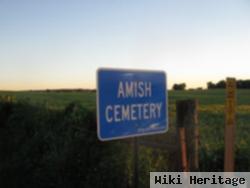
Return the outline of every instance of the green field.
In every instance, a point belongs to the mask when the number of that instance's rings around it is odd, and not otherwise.
[[[53,108],[62,108],[71,102],[75,101],[80,103],[86,107],[91,109],[95,108],[95,102],[96,97],[94,92],[56,92],[30,91],[10,92],[4,91],[0,92],[0,96],[7,95],[15,97],[17,101],[26,100],[33,104],[44,104],[49,106]],[[225,90],[197,90],[190,91],[169,91],[169,103],[172,104],[177,100],[187,99],[191,98],[191,99],[195,98],[198,99],[201,105],[223,105],[225,102]],[[250,105],[250,90],[237,90],[237,101],[238,105]]]
[[[19,92],[0,92],[0,96],[12,96],[17,101],[25,101],[33,105],[43,105],[49,108],[57,109],[61,109],[66,107],[66,106],[72,102],[76,102],[82,104],[84,107],[92,109],[95,108],[95,102],[96,100],[95,93],[91,92],[55,92],[35,91],[21,91]]]
[[[22,168],[37,174],[30,183],[30,187],[37,181],[53,182],[61,188],[66,182],[75,187],[81,187],[79,182],[88,182],[91,187],[99,187],[98,180],[91,180],[100,178],[100,181],[106,181],[109,188],[109,182],[115,183],[117,178],[117,186],[122,180],[130,187],[132,179],[132,157],[131,148],[126,144],[126,141],[114,141],[102,144],[97,140],[96,129],[96,97],[95,92],[51,92],[39,91],[7,92],[1,91],[0,97],[11,96],[13,100],[11,104],[7,103],[11,109],[7,114],[6,109],[6,102],[2,101],[0,104],[0,114],[4,125],[0,132],[0,151],[6,155],[0,155],[0,178],[2,173],[7,170],[7,174],[1,176],[7,179],[19,178],[25,179],[30,177],[19,175],[26,173],[19,168]],[[169,91],[169,103],[170,125],[172,128],[175,124],[175,101],[185,99],[198,99],[199,103],[200,153],[200,171],[223,171],[224,151],[224,130],[225,122],[224,118],[225,90],[195,90],[193,91]],[[237,90],[237,116],[236,133],[235,156],[235,167],[237,171],[250,171],[250,90]],[[157,156],[154,148],[140,147],[140,184],[143,188],[147,184],[148,172],[170,170],[169,163],[166,159],[168,155],[168,151],[158,151]],[[58,173],[62,173],[65,177],[61,179],[49,173],[49,177],[45,174],[58,169]],[[68,171],[72,172],[77,176],[75,182],[77,184],[72,183],[71,175]],[[115,171],[112,176],[106,176],[109,171]],[[86,173],[89,175],[84,178],[78,174]],[[100,176],[94,178],[95,173],[100,173]],[[61,172],[60,165],[65,169]],[[127,177],[122,179],[118,175]],[[5,181],[4,188],[8,185]],[[29,166],[23,166],[23,163]],[[120,171],[121,167],[124,171]],[[61,182],[60,187],[58,183]]]

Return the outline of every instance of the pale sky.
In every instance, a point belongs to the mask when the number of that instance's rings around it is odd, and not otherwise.
[[[156,70],[163,70],[167,73],[169,88],[174,83],[185,82],[189,88],[194,87],[205,86],[208,81],[218,81],[229,76],[239,79],[250,79],[250,0],[136,0],[23,0],[0,0],[0,90],[15,90],[57,88],[96,88],[96,70],[100,67],[122,68]]]

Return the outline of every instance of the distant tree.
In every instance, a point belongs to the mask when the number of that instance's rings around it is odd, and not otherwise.
[[[216,88],[216,85],[214,83],[210,82],[207,83],[207,87],[208,89],[212,89]]]
[[[207,88],[210,89],[222,89],[226,87],[226,82],[223,80],[222,80],[218,82],[214,84],[215,83],[209,82],[207,84]]]
[[[174,90],[185,90],[186,88],[186,84],[185,83],[182,83],[178,84],[174,84],[172,88]]]
[[[237,88],[242,89],[250,89],[250,80],[238,80],[237,83]]]
[[[223,80],[219,81],[216,85],[216,88],[221,89],[226,88],[226,82]]]
[[[208,82],[207,84],[207,88],[210,89],[222,89],[226,88],[226,82],[223,80],[220,81],[216,83]],[[239,89],[250,89],[250,80],[238,80],[236,82],[238,90]]]
[[[199,91],[204,89],[202,87],[198,87],[194,90],[199,90]]]

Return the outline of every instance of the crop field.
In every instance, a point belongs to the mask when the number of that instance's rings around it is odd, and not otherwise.
[[[76,92],[33,91],[13,92],[1,91],[0,96],[12,96],[12,101],[10,106],[11,112],[6,113],[6,102],[2,99],[0,110],[1,124],[4,124],[0,128],[0,153],[6,153],[0,156],[0,178],[13,180],[17,179],[23,182],[27,180],[28,176],[33,176],[25,187],[31,187],[39,181],[42,188],[42,182],[51,182],[51,187],[67,187],[67,183],[75,187],[81,187],[83,183],[87,183],[90,187],[99,187],[101,181],[106,181],[106,187],[120,185],[120,181],[124,181],[124,187],[131,186],[132,176],[132,150],[126,140],[102,143],[97,140],[96,129],[96,95],[94,91]],[[199,119],[200,141],[199,163],[201,171],[223,171],[224,157],[224,132],[225,122],[224,118],[225,90],[190,90],[186,91],[168,91],[170,122],[170,126],[174,127],[175,121],[175,101],[185,99],[198,99],[199,103]],[[235,167],[237,171],[250,171],[250,90],[237,90],[237,108],[235,158]],[[172,170],[168,167],[170,162],[164,159],[168,156],[167,151],[159,151],[156,155],[154,149],[142,146],[139,153],[139,162],[140,184],[143,188],[147,183],[148,171],[157,171]],[[10,182],[2,181],[5,187],[11,187]],[[108,171],[112,171],[113,176],[107,176]],[[100,173],[100,176],[93,178],[96,173]],[[24,175],[29,172],[33,174]],[[58,174],[51,174],[52,171]],[[83,178],[80,174],[85,174]],[[74,176],[73,181],[71,176]]]
[[[84,106],[91,109],[95,108],[95,104],[96,98],[95,92],[88,91],[76,92],[75,91],[69,92],[57,92],[49,91],[51,92],[39,91],[24,91],[16,92],[0,91],[0,96],[13,96],[17,101],[24,100],[28,101],[32,104],[36,104],[40,105],[43,104],[47,105],[52,108],[62,108],[73,101],[79,102]],[[217,90],[199,90],[177,91],[168,91],[169,105],[174,104],[176,100],[189,99],[193,99],[195,98],[199,100],[200,105],[210,106],[213,105],[224,105],[225,101],[225,90]],[[237,101],[238,105],[250,105],[250,90],[244,89],[246,90],[237,90]]]

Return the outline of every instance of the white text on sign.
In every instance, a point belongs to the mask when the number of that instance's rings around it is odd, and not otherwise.
[[[105,116],[107,123],[126,121],[147,120],[160,118],[161,114],[162,104],[161,102],[159,103],[146,103],[126,104],[122,105],[124,104],[107,105],[105,111]],[[118,85],[117,94],[117,98],[121,99],[134,98],[147,98],[152,96],[152,83],[150,82],[136,81],[120,81]]]

